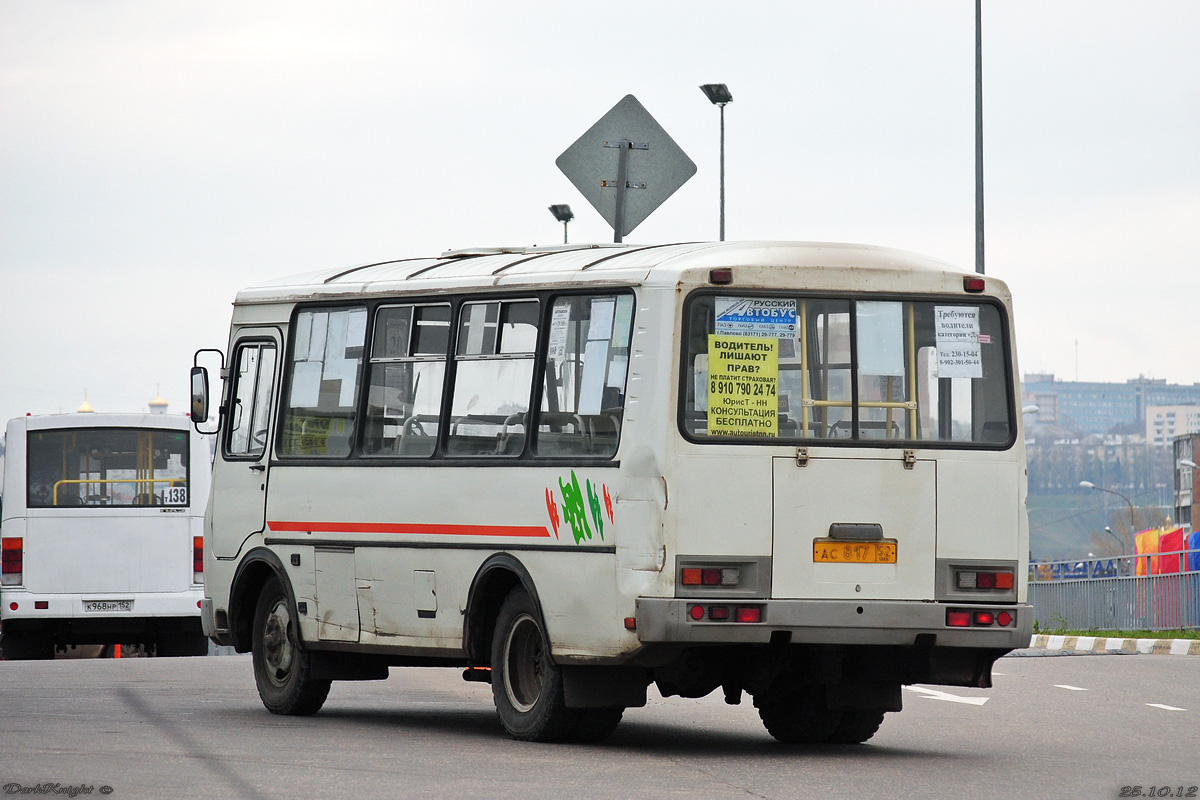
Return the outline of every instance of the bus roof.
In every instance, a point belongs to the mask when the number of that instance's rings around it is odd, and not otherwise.
[[[191,426],[190,419],[186,414],[137,413],[73,413],[30,415],[11,419],[8,423],[9,430],[23,428],[28,431],[73,428],[144,428],[186,430]]]
[[[961,268],[927,257],[895,249],[874,246],[836,243],[770,242],[699,242],[656,245],[605,244],[483,248],[447,251],[439,256],[395,260],[346,268],[323,270],[285,277],[244,289],[237,294],[236,304],[276,303],[417,291],[444,291],[485,286],[507,287],[588,284],[633,284],[675,286],[687,271],[729,267],[783,267],[803,271],[825,272],[852,269],[866,273],[922,273],[936,281],[966,273]],[[1008,294],[1002,283],[989,278],[989,293]]]

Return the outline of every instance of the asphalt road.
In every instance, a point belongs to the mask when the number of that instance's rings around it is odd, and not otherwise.
[[[0,662],[0,796],[65,796],[82,787],[79,796],[129,798],[515,797],[520,798],[1118,798],[1124,787],[1140,787],[1140,796],[1185,796],[1200,783],[1200,658],[1190,656],[1046,655],[1040,650],[1000,660],[993,690],[916,687],[904,691],[905,711],[890,715],[870,743],[854,746],[786,747],[769,737],[748,700],[738,707],[725,705],[719,692],[701,700],[651,698],[646,708],[630,709],[614,737],[602,745],[536,745],[508,740],[496,718],[488,685],[463,683],[455,670],[394,669],[386,682],[336,683],[324,710],[312,718],[273,717],[258,702],[248,657]]]

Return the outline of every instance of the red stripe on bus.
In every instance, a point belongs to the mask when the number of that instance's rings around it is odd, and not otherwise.
[[[544,527],[526,526],[472,525],[390,523],[313,522],[297,521],[269,521],[268,525],[273,532],[372,533],[403,534],[408,535],[418,534],[460,536],[533,537],[549,538],[552,534]]]

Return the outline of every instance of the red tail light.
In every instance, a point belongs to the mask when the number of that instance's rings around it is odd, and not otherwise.
[[[0,542],[0,585],[11,586],[20,585],[23,581],[23,539],[16,537],[5,537]]]
[[[193,537],[193,583],[201,583],[203,579],[203,537]]]
[[[1014,576],[1012,572],[1002,571],[986,571],[965,570],[956,572],[956,585],[958,589],[975,590],[1012,590],[1014,586]]]
[[[947,611],[946,625],[952,627],[969,627],[971,620],[971,614],[967,611]]]
[[[742,623],[757,623],[762,621],[762,609],[758,606],[748,606],[746,607],[738,607],[736,610],[736,621]]]

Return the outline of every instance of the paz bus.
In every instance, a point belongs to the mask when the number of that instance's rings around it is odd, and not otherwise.
[[[1025,465],[1009,292],[1002,281],[894,250],[853,244],[719,243],[476,249],[306,274],[245,289],[236,296],[220,397],[209,403],[208,369],[192,367],[193,421],[220,427],[205,534],[204,629],[216,643],[250,653],[261,701],[274,714],[317,713],[335,680],[384,679],[395,666],[455,666],[466,679],[489,682],[501,723],[515,739],[597,741],[613,732],[627,707],[643,706],[651,683],[662,696],[701,697],[718,690],[734,705],[748,695],[770,735],[784,742],[862,743],[900,706],[906,683],[989,687],[994,660],[1029,641]]]
[[[7,423],[0,530],[2,566],[0,581],[0,649],[7,660],[51,658],[67,646],[138,644],[161,655],[205,655],[209,644],[201,626],[203,516],[210,478],[209,447],[185,415],[93,413],[22,416]]]

